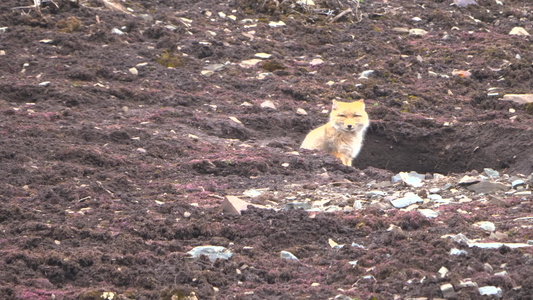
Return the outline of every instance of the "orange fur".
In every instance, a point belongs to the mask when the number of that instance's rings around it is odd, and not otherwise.
[[[307,135],[302,144],[301,148],[313,150],[320,150],[330,153],[339,158],[344,165],[351,166],[353,160],[360,152],[365,132],[369,125],[369,120],[368,115],[365,110],[365,105],[363,100],[350,103],[346,102],[341,102],[333,100],[331,113],[329,122],[313,130]]]

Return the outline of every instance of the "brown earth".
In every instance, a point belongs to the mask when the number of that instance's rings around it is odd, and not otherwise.
[[[106,299],[153,299],[185,299],[194,292],[198,299],[329,299],[341,294],[356,299],[401,299],[418,298],[491,299],[472,287],[462,287],[459,283],[469,277],[479,285],[501,287],[503,299],[529,299],[533,293],[533,247],[480,249],[441,236],[461,233],[473,240],[525,243],[533,238],[531,196],[519,197],[511,194],[477,195],[454,183],[466,173],[474,175],[490,167],[505,175],[526,178],[533,170],[533,105],[502,101],[502,95],[531,93],[533,84],[533,37],[508,34],[516,25],[533,34],[533,6],[530,1],[478,0],[479,4],[461,8],[447,0],[394,1],[366,0],[359,5],[360,18],[350,13],[330,21],[356,2],[324,0],[311,7],[292,1],[131,0],[112,5],[107,0],[44,2],[41,10],[13,8],[32,4],[30,0],[4,0],[0,5],[0,299]],[[325,122],[331,99],[347,100],[364,98],[372,122],[362,151],[351,169],[327,154],[297,150],[307,131]],[[429,184],[440,188],[451,182],[455,188],[445,193],[467,195],[472,201],[440,206],[425,202],[421,207],[438,210],[440,216],[430,220],[416,211],[394,209],[385,198],[371,202],[364,193],[381,187],[389,196],[411,190],[423,196]],[[271,209],[252,208],[237,216],[225,214],[220,207],[225,195],[236,195]],[[200,245],[224,246],[235,254],[228,260],[191,259],[187,252]],[[398,184],[387,186],[390,176],[401,171],[427,173],[428,185],[418,190]],[[331,200],[340,212],[284,210],[285,203]],[[471,225],[482,220],[496,223],[498,237]],[[273,55],[251,66],[240,66],[243,61],[253,59],[256,52]],[[291,251],[300,261],[280,260],[281,250]],[[404,31],[415,27],[428,31],[423,37],[410,35]],[[440,291],[443,284],[451,283],[455,291],[449,296]],[[260,197],[244,198],[243,191],[262,191]],[[466,255],[449,255],[452,248],[467,250]],[[447,175],[443,181],[432,180],[434,172]],[[346,245],[340,249],[331,247],[328,239]],[[367,80],[359,77],[362,71],[374,70]],[[358,200],[363,201],[363,209],[351,209]],[[444,265],[449,271],[445,277],[437,273]],[[271,22],[283,21],[286,26],[270,27]],[[261,106],[269,99],[276,108]]]

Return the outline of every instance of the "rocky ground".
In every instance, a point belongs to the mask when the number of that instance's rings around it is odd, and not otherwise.
[[[529,1],[503,0],[440,0],[394,1],[381,0],[249,1],[133,0],[45,1],[37,8],[17,8],[34,4],[29,0],[3,0],[0,7],[0,299],[518,299],[529,299],[533,293],[533,215],[531,201],[533,162],[533,64],[533,4]],[[307,131],[325,122],[332,99],[348,101],[364,98],[372,122],[361,154],[349,168],[329,154],[298,150]],[[201,245],[216,253],[196,257]]]

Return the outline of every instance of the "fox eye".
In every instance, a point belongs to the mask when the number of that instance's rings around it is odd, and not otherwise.
[[[354,114],[353,117],[360,117],[362,116],[358,114]]]
[[[345,114],[342,114],[342,113],[337,116],[341,117],[345,117]]]

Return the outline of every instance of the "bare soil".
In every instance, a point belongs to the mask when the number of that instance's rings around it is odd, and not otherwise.
[[[533,294],[533,247],[481,249],[442,236],[461,233],[469,238],[506,243],[525,243],[533,238],[531,197],[500,193],[485,197],[456,186],[457,178],[492,168],[506,175],[526,178],[533,170],[533,105],[502,101],[503,94],[533,93],[533,37],[508,34],[516,25],[533,34],[533,4],[529,1],[477,0],[478,4],[462,8],[447,0],[392,1],[366,0],[359,5],[360,19],[350,13],[331,22],[332,18],[356,3],[349,1],[316,1],[314,8],[293,1],[131,0],[112,6],[105,0],[44,2],[41,10],[12,8],[33,4],[30,0],[3,0],[0,5],[0,215],[0,299],[112,299],[151,299],[195,299],[244,299],[329,299],[341,294],[354,299],[444,298],[441,286],[450,282],[455,289],[450,299],[490,299],[496,296],[482,296],[477,288],[460,285],[468,277],[479,286],[501,287],[503,299],[530,299]],[[351,169],[328,154],[297,150],[307,131],[327,121],[327,111],[333,98],[346,101],[364,98],[372,122],[362,151]],[[452,182],[452,193],[468,196],[473,201],[439,206],[427,202],[420,206],[437,210],[440,216],[430,220],[414,210],[398,210],[383,198],[380,203],[371,202],[364,193],[378,188],[391,195],[411,190],[423,196],[427,190],[387,184],[393,174],[417,170],[439,189]],[[187,252],[200,245],[224,246],[235,254],[228,260],[191,259]],[[227,215],[220,206],[226,195],[234,195],[271,209],[250,208],[239,215]],[[334,212],[323,211],[285,210],[285,203],[330,200],[341,210]],[[489,220],[497,225],[498,239],[472,224]],[[251,66],[240,65],[258,52],[273,55]],[[280,260],[281,250],[291,251],[300,261]],[[414,27],[428,31],[423,37],[404,32]],[[244,191],[261,190],[261,197],[245,198]],[[467,251],[465,255],[449,255],[452,248]],[[432,179],[435,172],[446,175],[444,182]],[[352,208],[358,200],[364,201],[361,210]],[[374,70],[366,79],[360,77],[362,71]],[[438,272],[442,266],[450,271],[443,277]],[[345,247],[331,248],[329,239]],[[264,101],[271,101],[276,108],[265,108]],[[286,26],[273,27],[268,24],[281,21]]]

